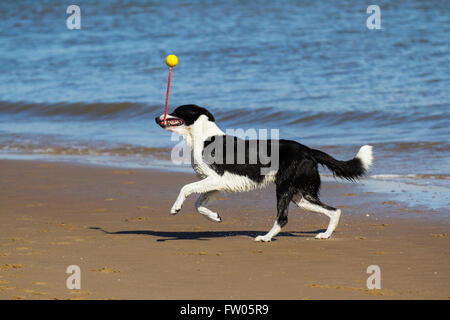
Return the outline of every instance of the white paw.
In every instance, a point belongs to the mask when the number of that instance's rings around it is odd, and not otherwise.
[[[327,239],[331,236],[328,234],[324,233],[321,233],[317,234],[315,238],[318,239]]]
[[[212,213],[214,214],[204,215],[207,219],[208,219],[214,222],[218,222],[218,223],[222,222],[222,220],[220,216],[216,213]]]
[[[170,211],[171,216],[172,215],[176,215],[181,209],[181,206],[180,206],[176,204],[174,204]]]
[[[210,210],[204,207],[198,207],[197,210],[200,213],[206,218],[211,221],[216,222],[222,222],[222,220],[220,216],[217,213]]]
[[[271,240],[271,238],[266,236],[257,236],[254,240],[257,242],[270,242]]]

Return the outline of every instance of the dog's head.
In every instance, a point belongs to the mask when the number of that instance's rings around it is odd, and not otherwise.
[[[203,126],[207,122],[216,122],[213,116],[207,109],[194,105],[182,105],[174,110],[171,114],[168,114],[164,123],[164,114],[160,116],[155,118],[156,123],[162,127],[163,129],[171,131],[184,136],[192,131],[196,127]]]

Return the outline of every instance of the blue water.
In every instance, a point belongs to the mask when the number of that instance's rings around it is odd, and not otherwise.
[[[109,165],[154,167],[169,160],[171,147],[178,143],[153,123],[153,118],[163,112],[168,70],[163,60],[169,54],[177,54],[180,63],[173,69],[168,109],[184,104],[193,103],[209,108],[222,128],[279,128],[281,137],[294,139],[316,148],[321,148],[340,159],[350,159],[362,144],[373,144],[376,163],[371,174],[378,179],[401,179],[407,183],[450,189],[450,61],[449,57],[450,1],[376,1],[381,9],[381,30],[369,30],[366,26],[368,4],[357,1],[136,1],[76,1],[81,9],[81,30],[68,30],[66,9],[73,1],[1,1],[0,6],[0,158],[40,158],[51,160],[73,159]],[[442,196],[445,206],[449,203],[448,192]]]

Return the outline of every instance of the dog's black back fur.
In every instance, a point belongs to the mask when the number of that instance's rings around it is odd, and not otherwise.
[[[299,193],[310,202],[331,210],[337,210],[320,202],[319,195],[321,182],[317,164],[325,165],[338,177],[354,180],[363,175],[365,171],[360,160],[356,158],[348,161],[340,161],[319,150],[312,149],[295,141],[281,139],[277,141],[279,145],[279,165],[275,179],[278,209],[278,222],[282,228],[287,222],[287,208],[294,195]],[[224,147],[220,155],[216,154],[215,150],[211,150],[211,155],[215,157],[215,162],[211,163],[210,167],[221,176],[226,172],[246,177],[257,183],[261,183],[265,176],[261,174],[261,168],[269,168],[271,163],[261,163],[260,157],[256,157],[257,163],[250,163],[251,153],[261,154],[259,140],[243,140],[237,137],[226,136],[214,136],[204,142],[204,152],[207,147],[218,139],[222,139],[220,144]],[[237,152],[239,142],[245,146],[245,163],[238,163]],[[234,157],[233,161],[226,161],[227,151],[231,150],[229,143],[233,143]],[[267,158],[271,156],[273,140],[267,140]],[[208,157],[208,154],[203,154],[204,158]]]

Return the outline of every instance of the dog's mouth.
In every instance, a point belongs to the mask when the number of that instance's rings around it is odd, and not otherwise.
[[[163,128],[180,126],[184,124],[184,122],[182,119],[178,118],[166,118],[166,120],[161,119],[158,117],[155,119],[157,124],[159,125]]]

